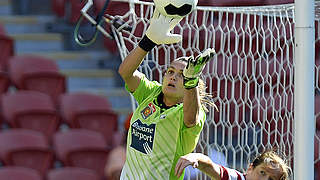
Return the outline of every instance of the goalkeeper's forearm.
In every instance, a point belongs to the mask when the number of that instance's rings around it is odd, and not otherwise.
[[[196,88],[189,89],[185,89],[184,91],[183,106],[184,118],[184,122],[187,127],[192,127],[198,123],[199,122],[199,118],[198,117],[201,106],[200,100],[198,87],[194,87]]]
[[[133,92],[138,86],[140,82],[141,73],[137,71],[137,69],[143,60],[147,53],[147,52],[142,49],[138,46],[136,48],[132,50],[129,54],[122,62],[119,67],[118,72],[123,79],[127,85],[130,91]]]

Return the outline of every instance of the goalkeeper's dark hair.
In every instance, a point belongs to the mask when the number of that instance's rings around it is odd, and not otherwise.
[[[216,105],[215,104],[213,100],[213,97],[211,93],[206,92],[206,88],[207,88],[205,83],[203,79],[199,78],[198,89],[199,91],[200,101],[203,108],[206,112],[209,112],[209,108],[212,107],[217,110],[218,110]],[[185,63],[188,63],[188,57],[180,57],[174,60],[175,61],[181,61]]]

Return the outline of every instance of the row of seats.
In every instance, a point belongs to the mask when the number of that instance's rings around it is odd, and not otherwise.
[[[280,132],[286,138],[291,139],[292,125],[294,115],[293,102],[294,97],[292,93],[287,94],[266,94],[262,97],[253,101],[252,103],[247,103],[239,102],[231,100],[217,100],[215,103],[219,109],[219,111],[214,111],[214,115],[213,115],[215,123],[225,129],[226,134],[231,131],[234,135],[238,134],[239,129],[243,130],[249,127],[251,127],[263,129],[262,133],[264,143],[277,140],[279,140],[275,142],[279,142]],[[320,95],[316,95],[314,104],[316,128],[318,130],[320,130]]]
[[[219,58],[220,56],[214,61],[210,62],[209,69],[206,73],[210,74],[211,78],[207,78],[208,84],[212,84],[212,92],[219,92],[218,96],[222,99],[226,98],[230,99],[231,95],[230,96],[231,87],[233,86],[242,88],[242,91],[233,91],[235,92],[234,96],[236,100],[241,98],[244,99],[246,93],[250,95],[250,99],[256,97],[254,93],[260,90],[258,88],[263,87],[265,92],[273,90],[280,93],[287,89],[291,89],[289,82],[292,82],[293,70],[292,66],[278,61],[277,59],[269,61],[265,60],[249,60],[251,59],[240,60],[236,58],[232,59],[229,59],[225,57]],[[49,59],[42,57],[30,55],[22,55],[9,58],[8,68],[8,72],[0,72],[0,93],[3,93],[7,91],[9,86],[12,85],[20,90],[36,90],[50,95],[56,104],[58,101],[58,97],[62,94],[66,92],[66,77],[60,73],[58,68],[55,62]],[[320,87],[320,59],[316,61],[315,71],[316,87]],[[248,72],[256,66],[256,72]],[[274,87],[279,86],[279,82],[282,89],[275,89]],[[280,72],[280,64],[282,69]],[[284,72],[283,68],[287,69]]]
[[[53,12],[59,17],[63,17],[67,14],[70,14],[68,21],[72,23],[76,22],[80,16],[80,11],[86,2],[84,1],[80,2],[80,3],[76,0],[51,0],[52,8]],[[295,1],[291,0],[254,0],[199,0],[198,5],[201,6],[213,6],[217,7],[222,6],[238,6],[269,5],[283,4],[292,3]],[[124,15],[124,13],[128,12],[129,7],[127,2],[117,2],[111,0],[108,5],[108,7],[105,12],[111,15]],[[103,6],[104,6],[105,0],[94,0],[94,8],[93,13],[96,15],[101,11]],[[141,0],[143,1],[152,2],[152,0]],[[69,3],[69,8],[68,6]]]
[[[75,167],[89,169],[95,172],[96,176],[102,178],[104,175],[103,170],[108,159],[109,150],[107,149],[102,137],[99,133],[92,131],[80,129],[74,130],[70,130],[63,132],[57,132],[54,136],[53,148],[50,148],[43,135],[35,131],[19,129],[20,130],[8,130],[0,133],[0,158],[3,162],[4,166],[0,168],[0,170],[12,166],[16,166],[30,168],[36,170],[39,176],[45,176],[49,173],[67,167]],[[54,156],[64,164],[57,168],[53,168]],[[315,158],[318,158],[319,148],[319,140],[315,139]],[[318,169],[320,164],[316,163],[314,167]],[[320,135],[320,131],[316,131],[318,136]]]
[[[104,169],[111,149],[107,144],[102,134],[91,130],[83,129],[71,129],[64,131],[59,131],[54,134],[52,140],[52,146],[43,134],[33,130],[21,129],[10,129],[0,132],[0,159],[4,167],[11,166],[17,166],[30,168],[36,170],[42,177],[51,169],[62,167],[69,167],[67,166],[84,168],[94,170],[99,177],[104,177]],[[55,164],[60,164],[59,166],[55,167]]]
[[[0,25],[0,47],[1,51],[0,58],[0,71],[6,71],[8,62],[10,57],[12,57],[14,54],[14,39],[7,35],[7,33],[5,30],[4,26],[1,23]],[[3,90],[4,92],[4,87],[0,87],[0,94]],[[0,81],[3,81],[3,78],[1,77],[5,76],[1,74]]]
[[[21,55],[17,56],[14,52],[14,40],[5,33],[4,26],[0,24],[0,46],[1,50],[0,61],[0,94],[7,92],[8,88],[12,86],[19,90],[33,90],[42,92],[47,94],[51,96],[55,103],[57,102],[57,98],[62,94],[66,92],[66,76],[61,73],[59,69],[57,64],[52,60],[41,56],[29,55]]]
[[[81,10],[85,4],[85,1],[80,3],[76,0],[52,0],[52,9],[56,16],[60,18],[64,18],[67,22],[71,24],[75,24],[81,15]],[[293,0],[283,0],[279,1],[271,0],[243,0],[239,1],[231,0],[226,1],[200,0],[198,4],[200,6],[244,6],[261,5],[284,4],[289,3],[293,3]],[[128,2],[124,2],[110,1],[106,10],[105,13],[112,16],[123,15],[129,11],[129,6]],[[91,15],[95,16],[101,11],[105,4],[105,0],[95,0],[93,6],[91,10]],[[104,44],[108,51],[115,53],[118,52],[117,47],[114,40],[111,40],[105,37]],[[144,25],[140,26],[138,25],[143,22],[137,22],[138,24],[135,30],[135,36],[142,34],[145,29]],[[197,18],[197,22],[198,26],[202,26],[203,24],[202,20],[201,11]],[[140,15],[140,8],[138,4],[135,10],[137,15]],[[193,29],[185,29],[183,33],[185,35],[189,35],[188,31]],[[204,44],[204,40],[199,42],[200,49],[202,50],[201,46]],[[109,26],[107,26],[105,31],[111,32]],[[219,38],[219,32],[217,31],[216,37]],[[187,44],[187,38],[182,38],[185,40],[185,44]],[[148,0],[146,1],[152,2],[152,0]],[[211,24],[215,22],[210,22]]]
[[[43,133],[49,137],[56,131],[61,123],[65,123],[72,128],[85,128],[95,130],[101,132],[110,144],[112,146],[110,133],[117,131],[117,124],[118,116],[112,111],[110,102],[104,97],[88,93],[67,93],[66,87],[67,77],[61,73],[56,63],[52,60],[41,56],[29,55],[23,55],[15,56],[11,54],[5,57],[1,56],[0,62],[4,65],[0,69],[0,89],[1,113],[3,122],[14,128],[24,128],[37,130]],[[0,42],[4,49],[11,47],[10,44]],[[9,86],[15,87],[17,92],[8,91]],[[1,28],[4,33],[4,28]]]
[[[20,91],[6,93],[1,96],[0,101],[3,119],[4,123],[8,124],[12,128],[23,128],[36,130],[44,134],[49,138],[57,131],[61,124],[65,124],[72,128],[83,128],[93,130],[103,134],[104,137],[109,146],[112,147],[114,143],[112,134],[118,131],[118,115],[112,111],[110,104],[106,98],[98,95],[83,92],[62,94],[59,99],[58,109],[48,95],[37,91],[28,91],[18,90]]]
[[[110,150],[118,144],[118,115],[112,111],[110,102],[105,97],[89,93],[68,93],[66,89],[67,78],[60,71],[56,63],[50,59],[44,57],[31,55],[25,55],[15,56],[13,52],[14,46],[14,42],[5,32],[2,25],[0,29],[3,34],[0,34],[0,47],[4,50],[0,57],[1,66],[0,71],[0,123],[3,127],[0,131],[0,159],[3,166],[0,169],[10,173],[9,166],[27,167],[35,170],[43,178],[50,169],[47,178],[58,179],[62,179],[67,173],[66,179],[70,179],[73,174],[84,179],[86,176],[91,179],[101,179],[104,175],[104,169]],[[77,175],[77,170],[73,170],[74,172],[55,171],[55,167],[58,161],[62,167],[69,166],[86,168],[81,175]],[[22,179],[27,179],[29,175],[20,172],[24,176]],[[66,124],[68,128],[66,131],[62,131],[61,127],[65,127]],[[18,172],[14,172],[17,178],[21,179]],[[36,175],[30,175],[31,178],[37,178]],[[10,179],[16,178],[12,173]],[[2,178],[0,171],[0,179],[9,179],[7,178]]]
[[[98,174],[94,171],[89,169],[77,167],[66,167],[55,169],[50,170],[45,176],[43,176],[35,170],[34,169],[18,166],[10,166],[8,167],[4,167],[0,168],[0,179],[7,180],[39,180],[92,180],[101,180],[101,179]]]

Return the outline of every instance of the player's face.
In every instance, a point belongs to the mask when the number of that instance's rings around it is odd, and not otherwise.
[[[170,96],[176,98],[183,98],[184,93],[183,80],[183,70],[186,65],[186,63],[182,61],[173,61],[170,66],[167,70],[164,76],[163,81],[163,87],[162,92],[163,90],[164,95]]]
[[[282,173],[281,169],[279,166],[275,166],[271,164],[261,163],[263,164],[261,164],[254,168],[251,165],[247,171],[247,175],[246,179],[249,180],[280,180]]]

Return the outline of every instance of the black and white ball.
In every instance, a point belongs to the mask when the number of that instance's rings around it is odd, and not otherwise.
[[[196,8],[198,1],[199,0],[154,0],[154,3],[156,8],[162,15],[173,18],[182,18],[186,16],[190,13]]]

